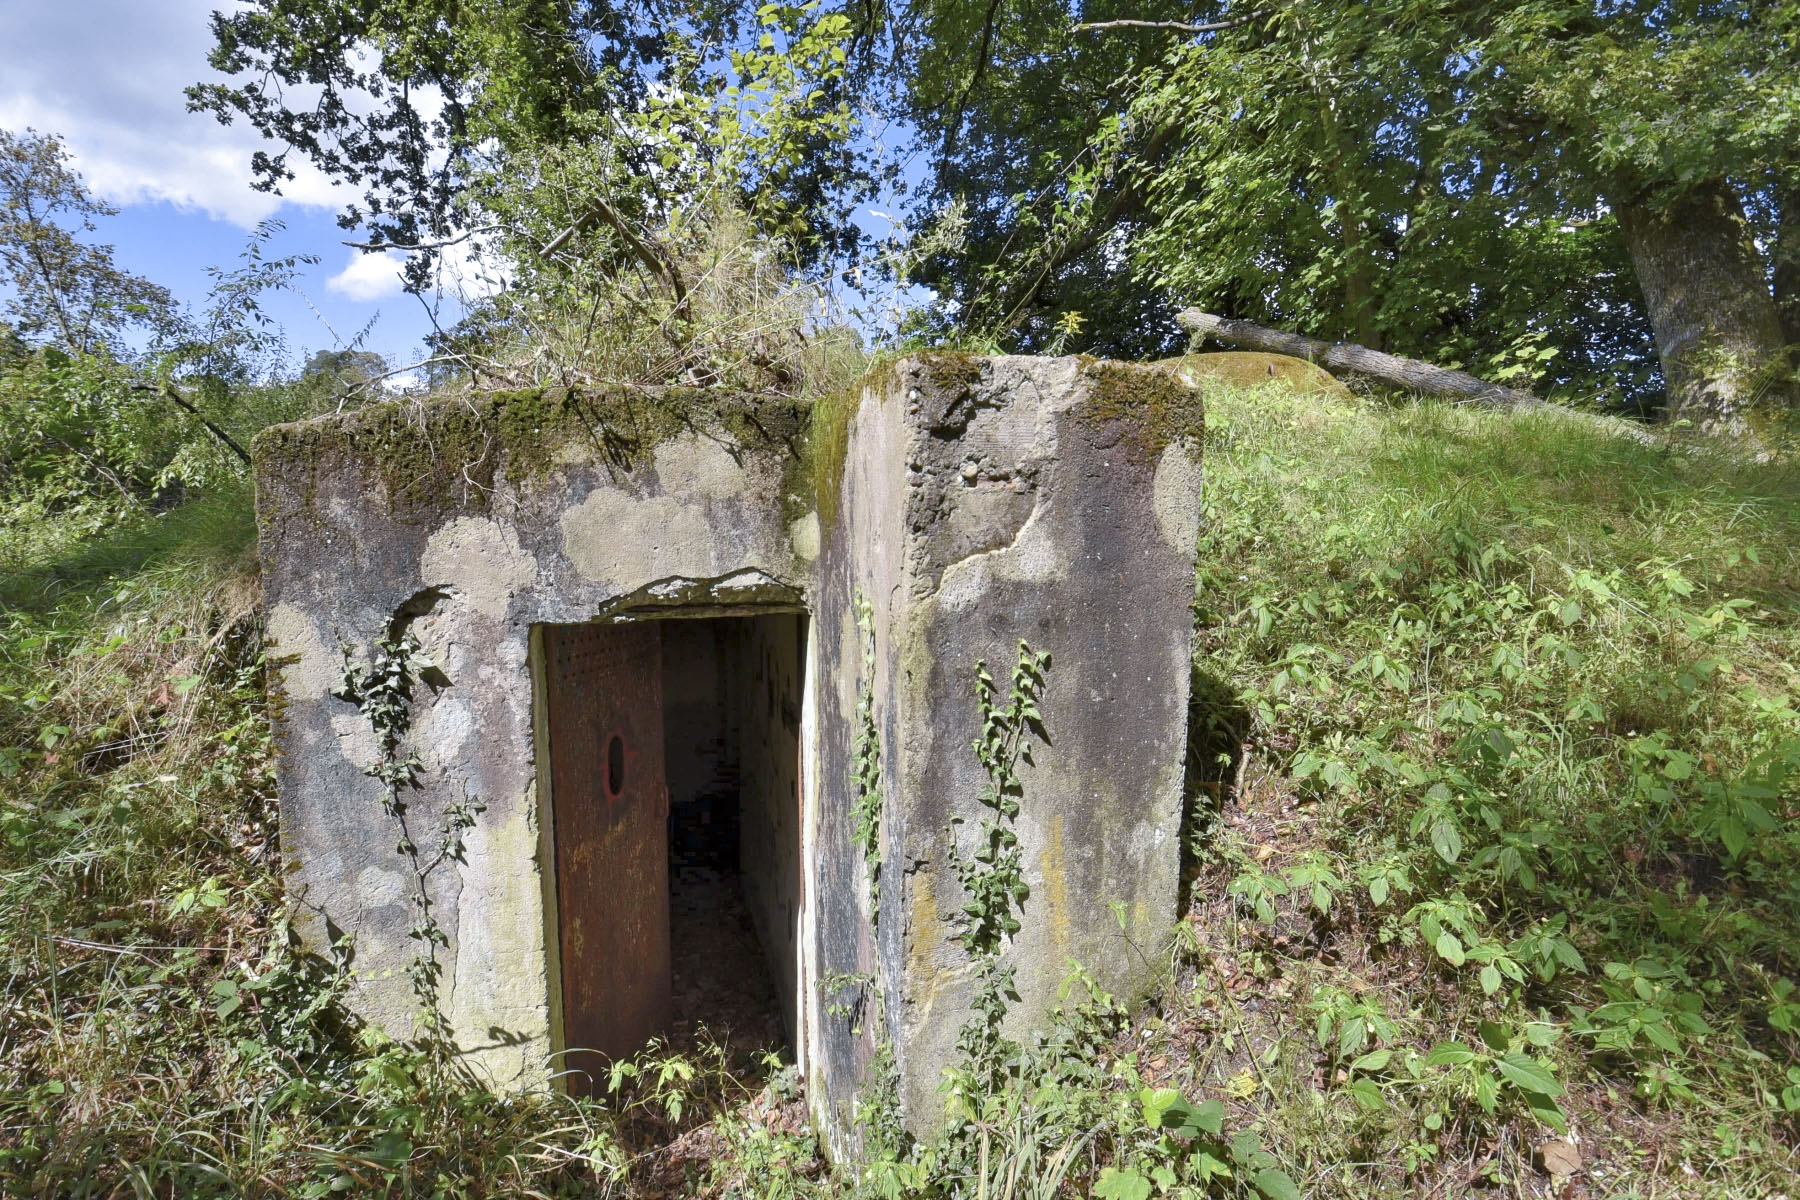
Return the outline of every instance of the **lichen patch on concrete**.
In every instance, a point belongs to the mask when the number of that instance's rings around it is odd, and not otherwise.
[[[455,969],[449,982],[448,1016],[467,1065],[492,1086],[509,1090],[541,1088],[548,1076],[542,1051],[548,1036],[547,964],[545,959],[541,885],[535,865],[538,837],[525,805],[516,800],[500,807],[495,820],[478,821],[466,836],[464,859],[456,868],[460,882]]]
[[[1195,545],[1199,529],[1199,507],[1196,501],[1201,494],[1202,473],[1197,446],[1184,439],[1170,444],[1159,457],[1153,479],[1152,505],[1158,527],[1164,540],[1173,549],[1184,552]]]
[[[577,570],[589,580],[630,579],[652,580],[672,576],[702,577],[716,574],[712,545],[712,531],[705,506],[671,496],[639,497],[623,491],[604,489],[594,491],[583,502],[564,513],[560,520],[563,549]],[[620,536],[626,531],[644,531],[644,540]]]
[[[293,605],[277,604],[268,612],[265,635],[271,652],[271,661],[278,662],[283,691],[288,696],[320,696],[337,685],[342,673],[342,654],[328,646],[320,635],[316,622],[308,613]]]
[[[725,499],[740,495],[745,484],[744,470],[729,447],[718,438],[689,436],[669,440],[658,445],[654,452],[654,468],[659,485],[666,494],[712,499]]]
[[[538,568],[535,558],[521,546],[516,528],[484,516],[454,518],[432,533],[421,556],[418,573],[428,587],[451,587],[460,599],[482,615],[496,619],[504,618],[511,598],[534,580]]]

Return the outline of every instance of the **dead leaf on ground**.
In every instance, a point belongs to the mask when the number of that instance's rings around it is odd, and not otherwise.
[[[1542,1169],[1554,1178],[1569,1177],[1579,1172],[1582,1166],[1582,1158],[1576,1147],[1566,1139],[1550,1139],[1536,1146],[1536,1156]]]

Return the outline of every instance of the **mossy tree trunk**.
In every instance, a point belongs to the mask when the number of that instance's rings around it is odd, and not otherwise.
[[[1645,301],[1668,389],[1667,419],[1688,418],[1706,430],[1742,435],[1751,431],[1751,410],[1756,404],[1794,405],[1792,379],[1781,379],[1784,334],[1762,259],[1752,239],[1740,199],[1727,182],[1720,180],[1696,187],[1673,203],[1656,209],[1636,201],[1616,204],[1616,211]]]
[[[1783,339],[1790,346],[1800,345],[1800,181],[1783,191],[1779,198],[1779,219],[1774,251],[1774,296],[1782,324]]]

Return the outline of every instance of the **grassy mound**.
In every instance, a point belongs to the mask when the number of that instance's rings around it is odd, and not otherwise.
[[[1793,471],[1649,449],[1555,412],[1504,416],[1431,405],[1384,410],[1268,391],[1215,397],[1209,413],[1208,492],[1200,558],[1196,728],[1210,731],[1193,839],[1199,872],[1190,915],[1192,972],[1171,995],[1165,1066],[1147,1082],[1213,1089],[1273,1144],[1310,1196],[1394,1194],[1497,1184],[1531,1194],[1566,1173],[1594,1194],[1762,1195],[1791,1183],[1800,1088],[1800,711],[1800,479]]]
[[[1075,974],[1064,1019],[1046,1043],[1016,1049],[998,1092],[953,1092],[964,1123],[942,1147],[908,1147],[883,1124],[889,1158],[858,1180],[830,1173],[798,1120],[790,1072],[653,1053],[623,1068],[602,1101],[501,1102],[425,1051],[356,1028],[335,1005],[341,965],[294,958],[282,925],[247,497],[224,495],[100,533],[36,521],[0,536],[0,956],[0,1195],[1087,1195],[1132,1200],[1153,1196],[1768,1195],[1792,1190],[1800,1088],[1800,481],[1790,469],[1647,448],[1565,415],[1372,405],[1273,386],[1209,394],[1206,509],[1197,597],[1189,901],[1159,998],[1131,1019]]]
[[[1350,389],[1322,368],[1301,358],[1273,353],[1242,351],[1224,351],[1183,355],[1161,360],[1155,365],[1174,368],[1190,374],[1197,380],[1238,390],[1254,389],[1272,383],[1280,383],[1295,391],[1317,393],[1341,399],[1350,397]]]

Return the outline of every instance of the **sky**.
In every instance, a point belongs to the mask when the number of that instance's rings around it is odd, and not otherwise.
[[[251,189],[250,156],[264,142],[248,125],[221,126],[213,116],[186,112],[184,87],[215,78],[205,59],[212,43],[208,15],[231,0],[0,0],[0,128],[59,134],[92,191],[121,210],[99,224],[98,238],[115,246],[118,265],[171,289],[179,300],[198,310],[208,295],[207,267],[233,267],[257,223],[272,218],[285,224],[267,254],[313,253],[322,261],[302,274],[296,293],[272,295],[265,306],[283,327],[295,354],[346,346],[367,328],[363,347],[383,354],[395,368],[419,360],[431,322],[418,298],[402,294],[397,261],[348,249],[334,216],[353,195],[304,165],[279,197]]]

